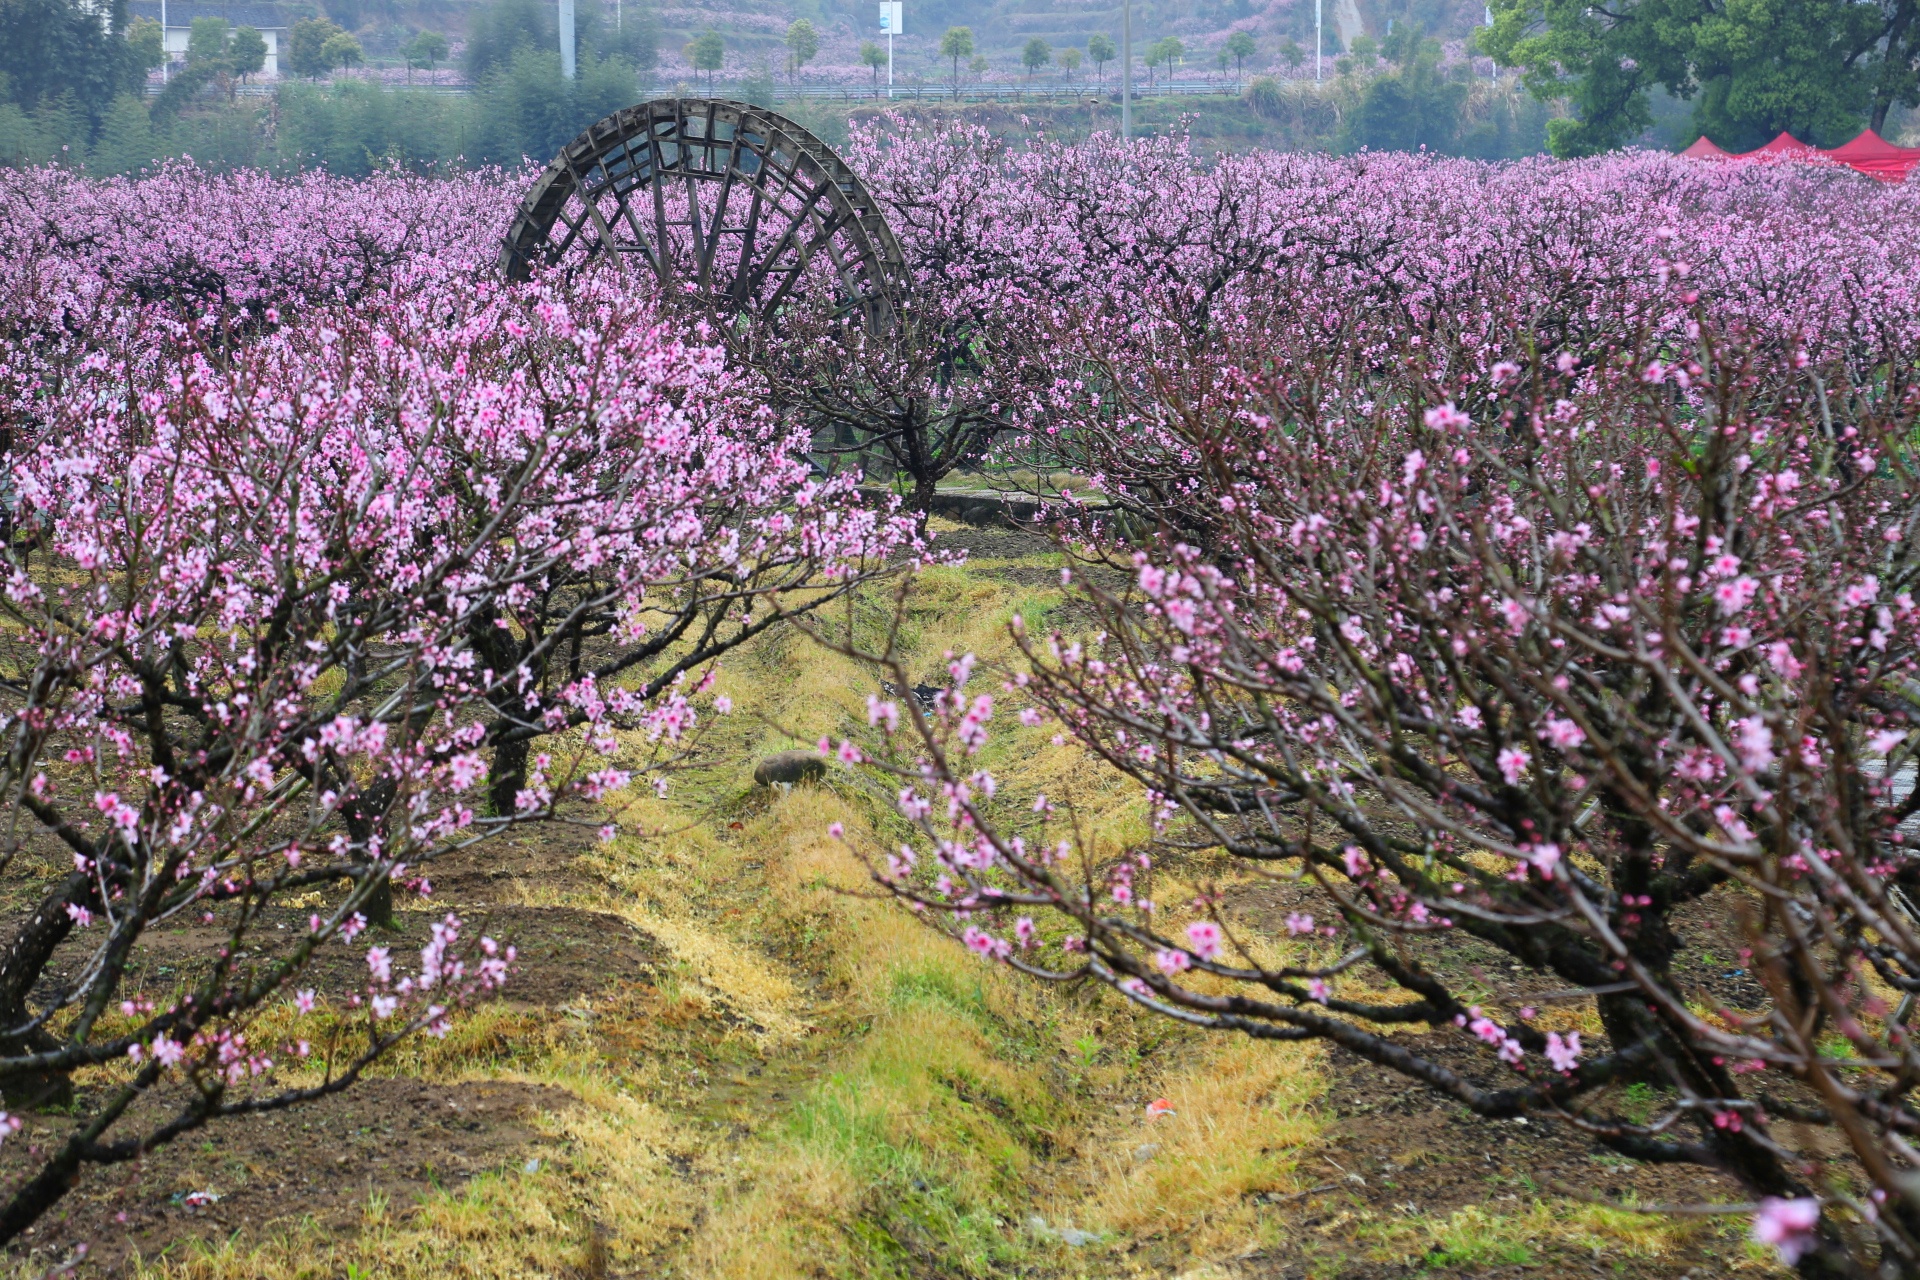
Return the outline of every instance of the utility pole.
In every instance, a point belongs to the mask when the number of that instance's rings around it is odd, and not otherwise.
[[[1122,70],[1122,141],[1131,142],[1131,110],[1132,88],[1131,0],[1125,0],[1123,11]]]
[[[160,19],[162,30],[162,63],[163,85],[170,81],[170,55],[166,46],[167,14],[167,5],[166,0],[161,0],[160,11]]]
[[[575,0],[558,0],[558,18],[561,67],[564,79],[574,80],[576,73],[575,22]]]
[[[878,13],[881,28],[886,32],[888,41],[887,47],[888,97],[893,98],[894,69],[893,50],[894,36],[903,30],[903,0],[879,0]]]
[[[1316,69],[1316,83],[1321,82],[1323,77],[1323,6],[1324,0],[1315,0],[1316,49],[1315,53]]]

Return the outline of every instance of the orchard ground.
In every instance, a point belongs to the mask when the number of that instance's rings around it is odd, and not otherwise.
[[[787,792],[752,787],[754,761],[856,721],[875,678],[789,630],[729,659],[720,679],[736,708],[665,801],[637,804],[607,845],[582,828],[539,828],[434,869],[431,900],[404,899],[397,931],[377,940],[403,954],[425,942],[427,923],[450,909],[521,949],[506,998],[462,1015],[446,1040],[416,1040],[345,1096],[261,1120],[218,1123],[130,1166],[95,1170],[14,1249],[11,1271],[36,1276],[84,1241],[91,1251],[78,1274],[184,1277],[700,1276],[1383,1277],[1419,1274],[1667,1277],[1782,1274],[1745,1241],[1746,1217],[1669,1217],[1608,1207],[1741,1199],[1700,1171],[1637,1166],[1542,1125],[1472,1123],[1436,1094],[1327,1050],[1203,1036],[1142,1016],[1104,989],[1043,990],[981,962],[868,892],[864,869],[828,824],[858,836],[890,802],[843,772]],[[941,546],[969,548],[968,563],[922,574],[907,613],[912,657],[931,677],[948,649],[1004,654],[1011,614],[1073,628],[1057,583],[1061,556],[1039,535],[935,523]],[[1145,837],[1138,795],[1037,729],[1009,729],[988,750],[1008,784],[1076,798],[1108,856]],[[1164,865],[1161,894],[1215,880],[1243,918],[1277,920],[1304,903],[1300,885],[1253,880],[1210,854]],[[1688,976],[1723,1002],[1757,1004],[1727,945],[1705,919],[1688,923]],[[1543,994],[1457,937],[1435,959],[1503,1009]],[[191,927],[148,937],[135,985],[167,990],[169,948],[195,946]],[[315,974],[323,997],[362,982],[364,937]],[[43,1115],[0,1151],[11,1168],[59,1128]],[[876,595],[861,602],[854,625],[876,626],[885,605]],[[1149,1119],[1147,1104],[1164,1096],[1173,1113]],[[1558,1005],[1567,1027],[1594,1015]],[[284,904],[295,923],[318,901]]]

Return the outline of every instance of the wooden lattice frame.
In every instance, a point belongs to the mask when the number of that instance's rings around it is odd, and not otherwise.
[[[837,283],[839,306],[857,311],[873,332],[892,327],[905,292],[906,275],[898,243],[869,193],[843,160],[808,130],[770,110],[726,100],[667,98],[627,108],[599,121],[562,149],[527,193],[503,245],[500,267],[512,279],[526,279],[536,267],[571,266],[604,255],[625,269],[651,271],[665,291],[696,286],[696,295],[723,313],[772,316],[823,253]],[[717,250],[728,236],[741,237],[735,268],[715,271]],[[672,217],[666,192],[675,182],[685,183],[683,217]]]

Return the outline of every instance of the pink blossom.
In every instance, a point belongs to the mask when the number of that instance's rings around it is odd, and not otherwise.
[[[1526,772],[1530,761],[1530,754],[1525,750],[1516,746],[1511,746],[1501,750],[1497,756],[1497,764],[1501,774],[1508,785],[1517,786]]]
[[[1720,583],[1715,589],[1713,594],[1721,616],[1730,616],[1743,610],[1750,604],[1758,589],[1758,582],[1750,576],[1743,575],[1737,578]]]
[[[1543,738],[1555,748],[1564,751],[1579,747],[1585,740],[1586,734],[1577,724],[1570,720],[1562,718],[1552,718],[1545,723],[1542,733]]]
[[[1571,1072],[1577,1065],[1582,1052],[1579,1033],[1575,1031],[1567,1034],[1564,1038],[1559,1033],[1548,1033],[1546,1055],[1554,1071]]]
[[[1750,772],[1759,773],[1769,768],[1775,760],[1772,732],[1760,715],[1745,717],[1736,723],[1735,745],[1742,767]]]
[[[1815,1235],[1820,1219],[1820,1206],[1818,1200],[1810,1198],[1785,1199],[1767,1196],[1760,1203],[1752,1221],[1751,1238],[1757,1243],[1775,1248],[1784,1262],[1791,1267],[1815,1242]]]
[[[1220,928],[1215,922],[1202,920],[1190,923],[1187,928],[1189,946],[1193,954],[1206,961],[1215,961],[1221,956],[1222,936]]]

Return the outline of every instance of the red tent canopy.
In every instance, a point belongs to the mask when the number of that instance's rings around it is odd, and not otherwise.
[[[1716,144],[1709,138],[1704,135],[1680,153],[1682,158],[1699,159],[1724,159],[1731,158],[1731,154]]]
[[[1737,155],[1739,159],[1814,159],[1825,155],[1820,149],[1794,138],[1791,134],[1784,131],[1774,139],[1760,148]]]
[[[1910,171],[1920,164],[1920,148],[1903,148],[1887,142],[1870,128],[1846,144],[1827,152],[1830,157],[1874,178],[1897,183],[1905,180]]]
[[[1920,163],[1920,148],[1904,148],[1890,144],[1870,129],[1841,147],[1823,151],[1784,132],[1764,146],[1744,153],[1729,153],[1703,136],[1680,154],[1687,159],[1833,162],[1843,164],[1878,180],[1895,183],[1903,182]]]

